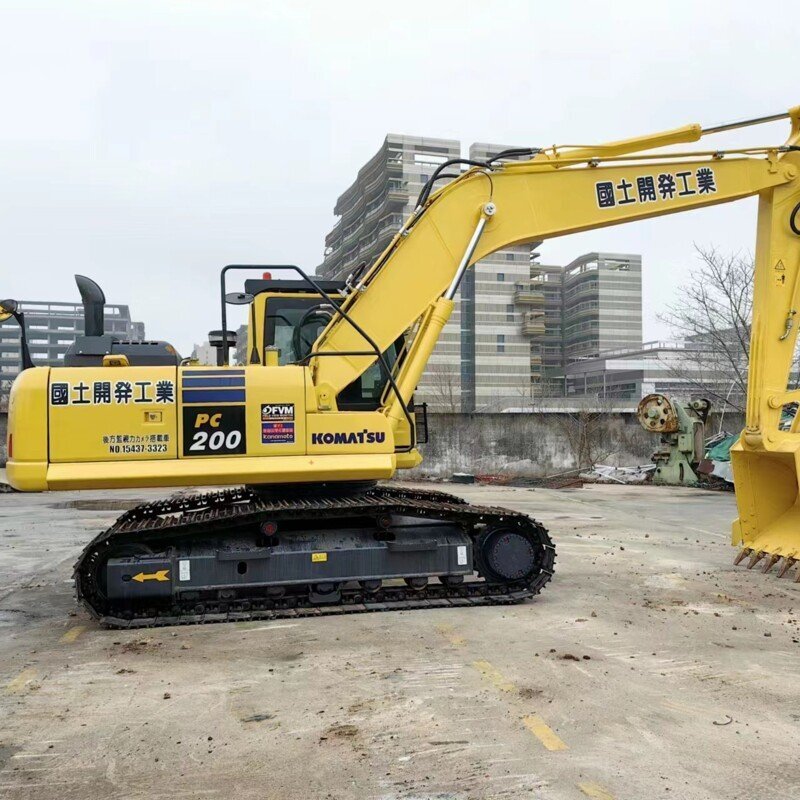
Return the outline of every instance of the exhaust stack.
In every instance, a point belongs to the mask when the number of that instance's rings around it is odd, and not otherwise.
[[[106,301],[104,293],[98,284],[88,277],[76,274],[75,278],[82,300],[84,308],[84,336],[104,336],[104,306]]]

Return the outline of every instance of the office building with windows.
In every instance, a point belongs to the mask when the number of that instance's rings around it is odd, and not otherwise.
[[[585,397],[616,400],[630,400],[634,404],[647,394],[656,393],[672,395],[685,399],[701,396],[709,397],[718,409],[725,408],[727,399],[740,409],[744,402],[734,370],[704,342],[688,339],[680,342],[660,341],[647,342],[635,348],[604,351],[593,357],[574,362],[565,368],[565,384],[567,397]],[[742,374],[746,356],[742,352],[742,362],[738,370]]]
[[[492,408],[511,396],[518,403],[528,396],[532,382],[538,379],[539,364],[532,356],[529,306],[516,304],[518,285],[530,282],[530,245],[499,250],[468,271],[456,297],[454,312],[445,327],[417,391],[417,400],[427,402],[432,409],[442,411],[469,411]],[[435,169],[446,160],[461,157],[461,144],[455,140],[389,134],[378,152],[359,171],[354,183],[339,197],[333,212],[340,218],[326,238],[325,256],[316,273],[327,279],[343,279],[361,263],[371,264],[386,246],[416,205],[417,196]],[[479,161],[508,147],[477,142],[469,148],[468,157]]]
[[[19,308],[24,314],[29,345],[33,362],[38,366],[58,366],[62,364],[65,351],[84,330],[84,305],[77,303],[38,301],[19,301]],[[0,324],[0,402],[5,403],[12,381],[19,372],[21,358],[19,341],[20,329],[14,318]],[[113,335],[122,340],[143,341],[145,337],[144,323],[132,321],[128,305],[105,304],[105,332]]]
[[[414,208],[420,191],[437,167],[446,161],[460,156],[460,143],[455,140],[388,134],[378,152],[359,170],[355,181],[337,200],[333,213],[340,218],[325,239],[324,261],[317,269],[317,274],[328,280],[343,280],[361,263],[371,264],[387,246]],[[461,327],[460,294],[455,297],[455,308],[441,335],[417,394],[418,402],[428,402],[434,409],[456,411],[461,409]]]
[[[636,347],[642,344],[641,259],[639,255],[591,252],[564,266],[540,264],[534,243],[499,250],[468,269],[460,287],[453,313],[444,330],[417,390],[417,399],[437,411],[487,411],[528,404],[538,397],[566,392],[565,366],[575,361],[595,357],[600,351]],[[338,198],[333,212],[340,218],[325,240],[325,255],[316,273],[327,279],[343,279],[362,263],[373,263],[415,207],[418,194],[435,169],[445,161],[462,156],[459,141],[389,134],[376,154],[359,171],[353,184]],[[481,162],[510,146],[475,142],[464,155]]]
[[[591,252],[580,257],[564,267],[562,332],[565,365],[583,359],[596,357],[601,351],[633,349],[642,345],[642,313],[641,256],[629,254]]]

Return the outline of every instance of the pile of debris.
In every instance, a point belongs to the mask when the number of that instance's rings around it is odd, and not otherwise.
[[[579,477],[586,482],[601,483],[642,484],[651,482],[657,465],[652,464],[639,465],[631,467],[623,467],[607,465],[596,465],[589,470],[580,473]]]

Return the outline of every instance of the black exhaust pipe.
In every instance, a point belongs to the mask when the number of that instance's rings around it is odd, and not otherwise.
[[[88,277],[76,274],[75,278],[82,300],[84,308],[84,335],[89,336],[104,336],[104,306],[106,301],[104,293],[98,284]]]

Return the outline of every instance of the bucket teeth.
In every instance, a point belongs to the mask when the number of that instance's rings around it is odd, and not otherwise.
[[[763,569],[764,574],[768,573],[772,568],[781,558],[781,556],[777,554],[771,554]]]
[[[758,550],[749,547],[745,547],[739,552],[734,561],[734,565],[738,565],[748,558],[747,568],[752,569],[766,558],[767,559],[763,567],[762,572],[767,573],[771,571],[774,566],[784,559],[780,566],[777,574],[778,578],[784,577],[794,565],[800,563],[800,558],[796,558],[791,556],[782,556],[778,554],[770,553],[764,550]],[[794,582],[800,583],[800,568]]]
[[[788,570],[790,570],[795,563],[796,563],[797,559],[790,557],[786,557],[778,572],[778,577],[780,578],[784,576]]]

